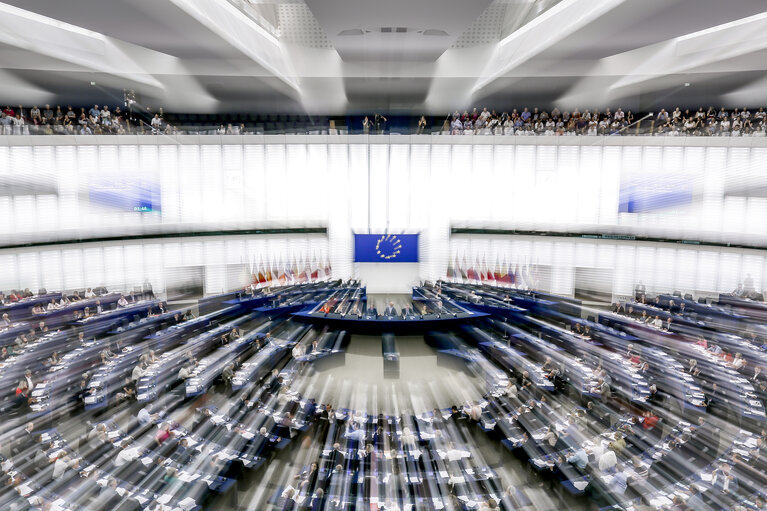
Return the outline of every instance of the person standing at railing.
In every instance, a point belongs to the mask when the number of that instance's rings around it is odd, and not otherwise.
[[[162,119],[160,118],[159,114],[156,113],[152,119],[150,125],[151,123],[152,133],[153,135],[157,135],[160,131],[162,123]]]
[[[374,118],[375,130],[377,134],[384,134],[386,126],[387,118],[381,114],[375,113]]]
[[[11,135],[11,126],[12,122],[10,117],[3,112],[0,115],[0,134],[5,135]]]
[[[418,121],[417,134],[422,134],[425,130],[427,127],[427,122],[425,118],[426,117],[422,115]]]
[[[15,117],[11,119],[13,130],[13,134],[18,135],[24,134],[24,130],[25,122],[24,118],[17,112]]]

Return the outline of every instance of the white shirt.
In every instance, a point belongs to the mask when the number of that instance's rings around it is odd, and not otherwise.
[[[53,479],[57,479],[63,475],[63,474],[69,466],[69,462],[66,461],[62,458],[60,458],[55,461],[54,465],[53,474]]]
[[[608,449],[599,457],[598,466],[601,471],[606,471],[614,467],[617,463],[617,458],[614,452],[610,449]]]
[[[135,366],[132,372],[132,378],[133,380],[138,382],[139,379],[143,376],[144,372],[140,364]]]
[[[147,408],[145,407],[140,410],[137,415],[138,422],[142,425],[149,423],[151,420],[151,416]]]
[[[137,450],[133,447],[129,447],[121,450],[116,457],[114,463],[114,467],[120,467],[138,458],[139,455]]]

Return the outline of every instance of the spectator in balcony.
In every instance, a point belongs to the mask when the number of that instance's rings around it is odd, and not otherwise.
[[[121,116],[113,115],[112,122],[112,132],[116,134],[125,134],[125,126],[123,120]]]
[[[480,116],[476,120],[474,124],[474,133],[477,134],[484,134],[485,128],[485,123],[484,119]]]
[[[99,105],[95,104],[88,112],[89,116],[98,118],[100,114],[100,110]]]
[[[741,118],[736,117],[733,121],[732,123],[731,130],[731,136],[740,136],[743,126],[743,122],[742,124]]]
[[[6,135],[10,135],[12,131],[12,123],[11,118],[3,112],[4,113],[0,113],[0,134]]]
[[[459,117],[454,117],[451,123],[451,134],[454,135],[458,135],[462,134],[463,129],[463,125]]]
[[[150,122],[152,130],[152,134],[158,134],[160,131],[162,124],[162,120],[159,115],[159,114],[156,113]],[[223,128],[223,126],[220,127]]]
[[[36,105],[31,109],[30,114],[30,121],[34,124],[38,124],[43,121],[40,110]]]
[[[89,126],[87,118],[85,113],[82,113],[78,121],[79,129],[79,133],[82,135],[91,135],[92,131]]]
[[[528,108],[524,108],[524,109],[520,116],[522,120],[525,124],[529,122],[531,117],[531,113],[528,110]]]
[[[479,118],[486,124],[491,115],[487,108],[483,108],[483,111],[479,114]]]
[[[24,129],[25,123],[24,118],[18,113],[11,119],[11,123],[13,128],[13,132],[16,136],[24,133]]]
[[[376,113],[374,116],[374,121],[376,133],[380,134],[385,131],[385,126],[388,121],[386,117],[380,114]]]
[[[474,128],[473,123],[470,117],[467,117],[463,122],[462,131],[463,129],[463,134],[473,134],[473,130]]]
[[[723,117],[721,121],[720,122],[720,136],[729,136],[730,134],[731,123],[728,117]]]
[[[587,129],[587,135],[594,136],[598,135],[598,128],[599,124],[597,120],[596,121],[596,116],[595,118],[591,118],[588,122]]]
[[[427,122],[425,118],[426,117],[422,115],[419,120],[418,123],[417,130],[417,134],[423,134],[427,127]]]
[[[111,124],[110,119],[111,121],[111,114],[107,106],[105,104],[99,114],[102,126],[110,126]]]
[[[93,109],[92,108],[89,112],[88,120],[89,124],[93,127],[97,126],[99,123],[100,112],[96,109],[95,114]]]

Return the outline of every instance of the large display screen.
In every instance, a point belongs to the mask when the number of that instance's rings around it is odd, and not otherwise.
[[[621,175],[619,197],[619,213],[645,213],[661,211],[690,205],[693,200],[694,177],[684,173],[652,172],[648,171],[638,172],[631,172],[623,171]]]
[[[157,176],[149,173],[136,172],[129,175],[112,173],[106,174],[94,173],[91,177],[89,185],[89,198],[91,203],[121,211],[144,212],[161,211],[161,197],[160,186]]]
[[[418,262],[418,234],[355,234],[355,262],[400,262],[411,263]]]

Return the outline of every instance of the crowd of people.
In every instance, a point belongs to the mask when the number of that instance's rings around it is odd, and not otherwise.
[[[442,125],[436,122],[430,130],[426,115],[412,120],[410,129],[415,134],[448,133],[454,135],[576,136],[653,135],[678,136],[765,136],[767,132],[767,112],[763,109],[735,108],[730,110],[710,106],[691,110],[678,107],[668,110],[662,108],[656,112],[637,113],[619,108],[572,110],[555,108],[548,110],[523,108],[499,113],[489,108],[456,111],[447,117]],[[261,128],[240,122],[242,115],[232,115],[230,123],[218,121],[229,119],[227,115],[219,115],[213,125],[181,127],[161,111],[144,119],[121,108],[95,104],[90,107],[54,106],[47,104],[42,108],[35,104],[31,108],[20,105],[16,107],[5,106],[0,113],[0,135],[133,134],[170,134],[192,132],[196,134],[239,135],[269,131],[269,127]],[[389,132],[387,116],[376,114],[362,118],[362,134],[382,134]],[[321,127],[312,124],[304,127],[315,131]],[[336,128],[343,126],[343,121],[336,121]],[[344,131],[333,129],[329,133]]]
[[[662,108],[656,113],[636,114],[629,110],[625,111],[620,107],[613,111],[609,108],[604,109],[563,111],[556,107],[550,111],[524,108],[498,114],[495,110],[481,109],[465,110],[462,114],[456,111],[452,114],[450,124],[450,135],[515,135],[530,136],[534,135],[565,136],[583,135],[596,136],[649,134],[675,136],[765,136],[767,114],[762,107],[753,112],[746,107],[727,110],[723,107],[718,110],[711,106],[706,109],[701,107],[693,111],[676,107],[671,113]]]
[[[91,108],[86,107],[74,108],[70,106],[63,108],[57,105],[55,109],[49,104],[45,104],[42,110],[37,104],[30,108],[19,105],[16,109],[6,105],[0,114],[0,134],[7,135],[30,135],[79,134],[83,135],[100,134],[126,134],[134,132],[137,127],[142,125],[140,121],[131,118],[130,114],[119,106],[112,109],[107,105],[94,104]]]

